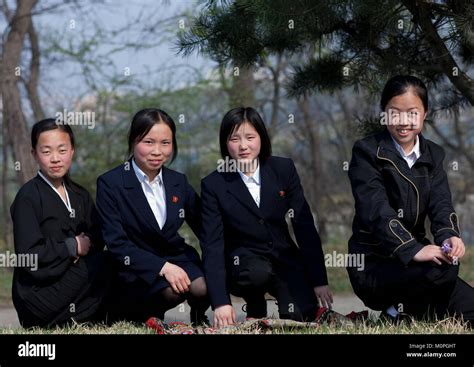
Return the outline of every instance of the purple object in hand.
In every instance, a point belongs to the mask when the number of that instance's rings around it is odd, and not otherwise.
[[[445,242],[444,242],[441,247],[442,251],[446,254],[448,254],[452,249],[449,243]]]

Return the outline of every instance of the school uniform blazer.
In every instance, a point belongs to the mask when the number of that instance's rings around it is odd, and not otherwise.
[[[248,189],[237,172],[213,172],[202,180],[202,216],[203,230],[201,243],[206,281],[213,308],[226,304],[231,304],[226,282],[226,262],[232,261],[232,251],[243,247],[257,254],[270,253],[283,261],[298,249],[291,237],[284,215],[289,211],[296,239],[302,254],[312,286],[328,285],[327,278],[320,238],[314,224],[314,220],[309,206],[305,198],[295,166],[291,159],[272,156],[264,162],[260,162],[261,187],[260,200],[260,208],[256,205]]]
[[[442,241],[452,236],[460,236],[457,216],[453,208],[447,176],[443,168],[444,150],[432,141],[425,139],[420,133],[419,138],[421,155],[411,168],[397,151],[389,132],[385,130],[384,132],[369,136],[356,142],[353,148],[349,172],[349,176],[355,201],[355,215],[353,223],[353,234],[349,242],[349,252],[354,253],[362,253],[366,255],[367,260],[380,258],[391,259],[406,265],[411,261],[414,255],[430,242],[425,236],[425,217],[429,217],[435,244],[441,245]]]
[[[73,212],[69,212],[61,199],[41,177],[37,175],[22,186],[10,208],[13,223],[15,250],[17,254],[32,254],[37,256],[39,264],[38,269],[33,271],[28,268],[17,268],[21,274],[25,276],[25,280],[47,283],[56,280],[64,274],[75,260],[77,243],[74,237],[83,232],[89,236],[93,245],[92,251],[100,251],[105,247],[101,236],[96,209],[89,193],[79,185],[66,183],[66,187]]]
[[[177,232],[185,220],[197,236],[200,237],[200,201],[198,196],[187,180],[185,175],[162,166],[163,182],[165,188],[167,219],[161,230],[150,207],[130,161],[125,163],[100,176],[97,181],[97,193],[96,202],[102,225],[102,233],[108,249],[112,257],[119,266],[119,276],[128,283],[140,278],[150,285],[155,281],[166,261],[200,261],[199,256],[194,248],[186,244],[184,239]]]
[[[15,253],[20,254],[30,254],[36,256],[39,268],[19,267],[14,268],[14,278],[12,288],[13,300],[17,309],[23,304],[24,300],[29,300],[37,287],[51,287],[69,271],[77,257],[75,236],[83,232],[89,236],[93,245],[89,254],[102,251],[104,246],[98,222],[98,216],[91,196],[85,189],[76,184],[65,183],[73,212],[69,212],[59,196],[41,177],[38,175],[23,185],[17,194],[10,210],[13,223]],[[80,258],[78,266],[85,266]]]

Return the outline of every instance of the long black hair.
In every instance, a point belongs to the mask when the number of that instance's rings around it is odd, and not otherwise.
[[[139,111],[135,114],[132,120],[128,136],[128,149],[129,157],[133,156],[133,150],[135,145],[144,138],[155,124],[162,123],[166,124],[170,129],[172,133],[173,154],[170,163],[172,163],[176,158],[178,153],[178,149],[176,137],[176,126],[172,118],[164,111],[157,108],[147,108]]]
[[[263,161],[269,158],[272,153],[271,141],[263,120],[257,111],[251,107],[239,107],[230,110],[225,115],[221,123],[219,138],[221,155],[223,159],[230,156],[227,146],[227,144],[232,134],[244,123],[248,123],[254,127],[260,137],[261,143],[259,158]]]

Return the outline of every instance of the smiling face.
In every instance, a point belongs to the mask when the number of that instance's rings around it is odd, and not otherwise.
[[[248,122],[243,122],[230,136],[227,143],[227,148],[232,159],[238,160],[240,166],[245,167],[251,167],[254,160],[257,159],[260,153],[261,143],[260,136],[255,128]],[[246,173],[253,173],[251,172],[243,172]]]
[[[173,151],[172,137],[173,138],[171,129],[164,123],[159,122],[153,125],[149,132],[138,142],[134,145],[133,153],[135,161],[138,166],[148,177],[151,182],[159,172],[164,163],[166,163],[172,155]]]
[[[422,131],[424,120],[426,116],[426,112],[424,108],[422,100],[410,88],[404,93],[394,97],[389,100],[385,109],[388,119],[388,123],[387,128],[392,136],[403,149],[407,152],[411,150],[416,142],[417,135]]]
[[[71,143],[70,136],[65,132],[58,129],[45,131],[40,134],[35,148],[32,152],[35,159],[39,166],[41,171],[55,186],[59,186],[62,181],[62,179],[67,173],[72,163],[72,159],[74,154],[74,149]]]

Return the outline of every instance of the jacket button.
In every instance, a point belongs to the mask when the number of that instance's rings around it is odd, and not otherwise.
[[[265,223],[264,219],[260,219],[259,222],[260,224],[264,224]]]
[[[268,242],[269,245],[273,245],[273,242],[271,241]]]

